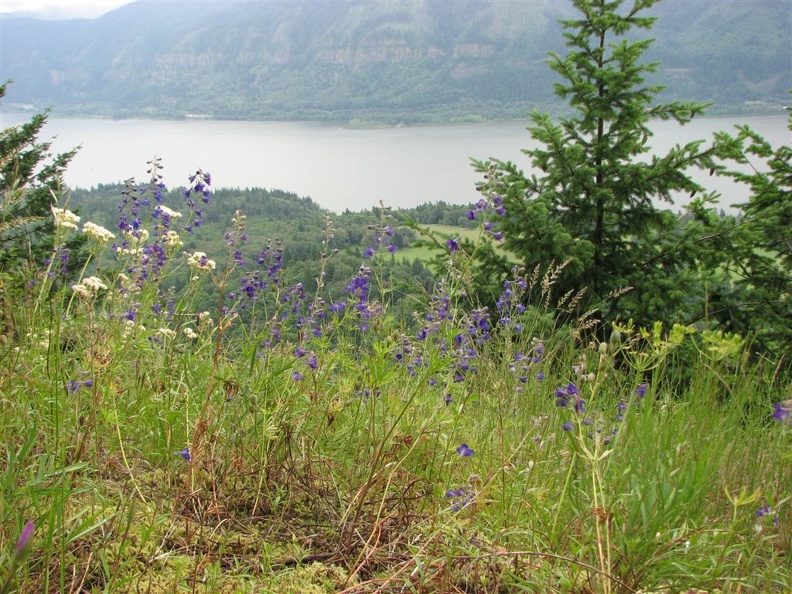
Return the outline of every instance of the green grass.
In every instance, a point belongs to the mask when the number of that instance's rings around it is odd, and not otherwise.
[[[10,276],[0,279],[3,333],[0,354],[0,583],[20,593],[57,592],[449,592],[788,592],[792,587],[789,497],[792,486],[791,427],[770,416],[788,388],[769,381],[773,370],[748,363],[738,338],[708,334],[706,341],[680,327],[660,329],[640,339],[636,329],[624,329],[621,342],[591,344],[578,338],[581,328],[549,326],[542,278],[529,287],[537,297],[520,313],[514,294],[508,312],[486,312],[465,306],[464,253],[448,254],[448,278],[428,297],[415,293],[415,325],[399,325],[384,305],[348,293],[344,311],[270,281],[254,302],[229,299],[243,274],[230,255],[210,254],[218,263],[214,271],[195,268],[189,289],[179,296],[168,293],[168,277],[189,260],[174,246],[159,280],[142,280],[136,254],[115,258],[95,244],[106,289],[81,297],[42,270],[30,272],[23,285]],[[212,286],[218,306],[206,316],[192,309],[193,295]],[[36,523],[29,554],[14,554],[16,540],[29,519]],[[359,274],[358,286],[377,283],[377,267]],[[236,241],[243,232],[240,219],[229,231]],[[456,235],[457,228],[433,228]]]
[[[471,229],[450,225],[428,224],[424,225],[422,224],[418,226],[423,229],[428,229],[439,237],[452,238],[462,238],[476,241],[479,237],[480,233],[480,229]],[[428,262],[436,255],[437,251],[430,246],[425,246],[409,246],[398,251],[398,256],[405,258],[410,261],[417,259],[423,262]]]
[[[443,245],[445,239],[451,238],[456,239],[469,240],[476,243],[482,240],[485,236],[480,228],[468,228],[452,225],[430,224],[419,224],[418,228],[427,230]],[[405,258],[409,261],[417,259],[423,262],[428,262],[432,260],[437,253],[436,246],[424,245],[417,245],[404,248],[398,251],[398,257]],[[504,253],[499,246],[498,242],[494,242],[496,252],[500,253]]]

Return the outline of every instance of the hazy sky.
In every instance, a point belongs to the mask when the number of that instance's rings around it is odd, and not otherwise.
[[[0,0],[0,13],[21,13],[38,16],[45,18],[90,18],[99,16],[132,1],[133,0]]]

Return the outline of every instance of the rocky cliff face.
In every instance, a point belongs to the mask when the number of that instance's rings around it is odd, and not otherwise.
[[[94,109],[105,115],[131,115],[142,110],[175,116],[185,113],[210,113],[219,117],[350,116],[369,111],[392,113],[521,109],[552,101],[553,76],[542,63],[549,50],[564,52],[558,19],[574,16],[570,2],[512,2],[423,0],[407,2],[391,0],[295,3],[165,3],[140,0],[92,21],[47,22],[0,18],[2,77],[15,79],[9,94],[14,101],[69,110]],[[658,39],[652,54],[668,68],[659,77],[689,99],[782,100],[791,84],[789,13],[784,1],[766,0],[746,12],[740,5],[709,0],[695,3],[667,0],[658,5],[659,20],[651,34]],[[741,35],[751,42],[741,46]]]

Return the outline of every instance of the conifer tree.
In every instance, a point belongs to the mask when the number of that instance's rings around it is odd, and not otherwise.
[[[33,116],[29,122],[0,131],[0,272],[14,271],[24,264],[40,264],[50,257],[53,246],[54,224],[51,209],[57,199],[64,194],[63,174],[68,164],[76,153],[76,149],[53,156],[50,153],[51,142],[41,142],[38,138],[48,118],[47,112]],[[84,243],[84,237],[75,236],[65,246],[71,253],[72,270],[77,271],[83,257],[78,251]],[[5,96],[7,83],[0,86],[0,98]]]
[[[754,336],[758,343],[757,349],[770,354],[788,373],[792,368],[792,227],[792,145],[773,147],[763,136],[743,125],[734,139],[722,133],[720,137],[736,141],[735,150],[727,157],[744,168],[740,170],[727,170],[725,174],[748,186],[750,193],[748,201],[739,205],[740,216],[724,217],[717,223],[728,231],[722,234],[724,245],[718,265],[723,274],[727,290],[711,296],[708,314],[723,329]],[[788,127],[792,132],[792,115],[788,121]]]
[[[572,0],[580,17],[562,22],[569,51],[565,56],[550,54],[549,65],[562,79],[555,86],[556,94],[568,103],[568,115],[555,122],[547,113],[532,113],[530,134],[542,146],[524,151],[536,173],[527,175],[513,163],[498,160],[474,161],[477,170],[487,175],[481,191],[502,196],[507,212],[499,223],[508,257],[491,250],[482,252],[490,271],[495,263],[505,275],[516,259],[530,271],[537,265],[570,261],[555,287],[559,295],[586,287],[587,297],[580,303],[584,307],[604,307],[606,317],[633,317],[642,322],[679,316],[685,308],[700,306],[693,296],[698,287],[696,239],[670,210],[676,196],[698,196],[695,211],[702,213],[711,197],[688,175],[691,168],[714,169],[718,145],[706,147],[701,140],[672,148],[665,156],[650,156],[650,119],[673,120],[682,125],[703,112],[705,104],[681,102],[655,103],[662,87],[648,84],[646,79],[659,65],[641,61],[653,40],[635,38],[634,30],[649,30],[655,19],[644,14],[657,0]],[[632,289],[618,297],[608,297],[622,287]]]

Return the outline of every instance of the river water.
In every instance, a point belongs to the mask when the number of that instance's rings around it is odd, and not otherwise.
[[[200,167],[211,173],[215,187],[258,187],[284,190],[310,197],[322,207],[335,212],[360,210],[377,206],[380,201],[391,207],[409,207],[428,202],[468,203],[478,198],[474,186],[480,178],[469,165],[469,157],[480,159],[492,157],[514,161],[527,170],[529,162],[520,150],[534,145],[524,122],[356,129],[322,123],[202,120],[190,119],[179,121],[75,119],[51,118],[42,132],[42,140],[54,137],[53,151],[62,151],[81,145],[65,176],[69,186],[85,188],[135,177],[139,181],[146,181],[146,161],[161,156],[167,186],[186,185],[187,176]],[[734,124],[747,124],[777,146],[791,143],[785,115],[701,118],[683,127],[671,122],[656,121],[651,123],[653,151],[661,153],[676,144],[698,139],[711,140],[715,131],[735,132]],[[728,181],[701,175],[696,177],[710,189],[721,192],[724,207],[746,200],[746,191]],[[0,129],[29,120],[20,113],[0,113]]]

